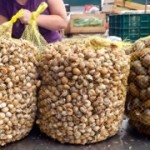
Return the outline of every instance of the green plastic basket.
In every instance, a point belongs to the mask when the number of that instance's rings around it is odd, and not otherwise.
[[[119,15],[113,15],[109,16],[109,35],[118,36],[122,38],[124,40],[129,40],[134,42],[136,40],[142,37],[144,37],[150,35],[150,14],[123,14]]]

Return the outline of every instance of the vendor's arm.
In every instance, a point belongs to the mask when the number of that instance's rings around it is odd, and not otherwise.
[[[1,15],[0,16],[0,24],[4,23],[5,22],[9,20],[5,17]]]
[[[49,30],[57,30],[65,28],[67,25],[67,17],[65,7],[63,1],[64,0],[47,0],[48,4],[49,11],[52,13],[49,15],[45,15],[43,14],[39,16],[37,21],[38,25],[39,26]],[[24,9],[24,17],[23,17],[20,19],[23,24],[27,24],[29,19],[30,19],[31,15],[31,12],[28,10]]]
[[[4,23],[4,22],[8,21],[8,12],[5,4],[5,0],[0,0],[0,24]]]
[[[57,30],[65,28],[67,25],[67,17],[65,7],[63,1],[64,0],[48,0],[49,9],[51,13],[51,15],[40,15],[38,19],[38,25],[44,28],[51,30]]]

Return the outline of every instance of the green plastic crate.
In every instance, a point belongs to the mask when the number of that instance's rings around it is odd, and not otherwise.
[[[129,40],[134,42],[136,40],[142,37],[144,37],[150,35],[150,14],[123,14],[119,15],[113,15],[109,16],[109,35],[118,36],[122,38],[124,40]]]

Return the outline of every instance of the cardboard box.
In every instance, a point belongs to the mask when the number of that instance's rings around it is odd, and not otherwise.
[[[105,28],[106,22],[106,16],[103,12],[102,14],[72,14],[70,17],[70,25],[69,23],[70,27],[70,33],[73,34],[88,33],[104,33],[106,30],[106,26]],[[74,26],[74,20],[77,19],[83,19],[81,18],[85,19],[92,18],[92,17],[97,18],[100,20],[102,20],[102,26],[92,26],[80,27]]]

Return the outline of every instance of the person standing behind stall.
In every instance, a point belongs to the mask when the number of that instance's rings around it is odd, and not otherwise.
[[[67,17],[66,10],[64,5],[63,0],[0,0],[0,24],[1,24],[11,19],[11,17],[17,13],[20,9],[23,9],[24,13],[24,16],[21,18],[14,24],[12,32],[12,37],[15,38],[20,38],[24,30],[25,26],[28,22],[31,16],[31,12],[35,11],[42,2],[46,2],[48,4],[48,8],[38,17],[37,21],[39,28],[39,30],[40,32],[48,43],[56,42],[61,40],[61,37],[59,33],[59,30],[64,29],[67,27]]]

